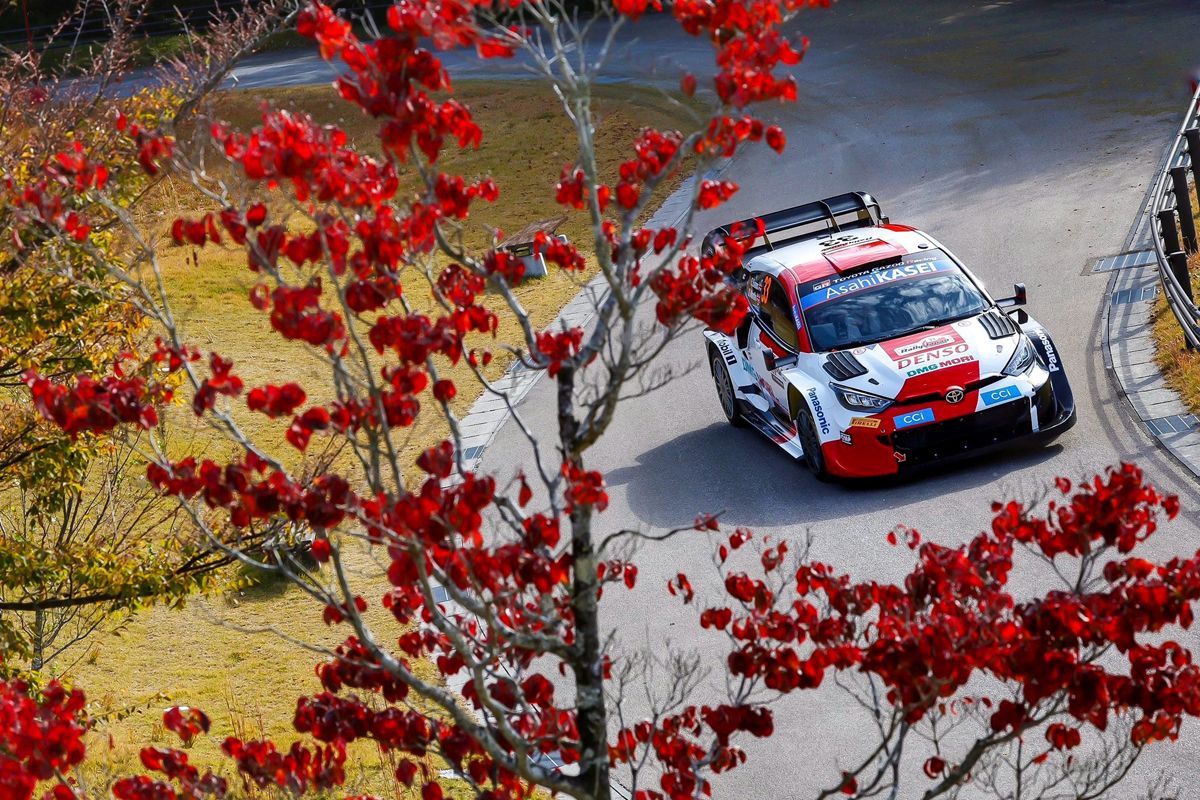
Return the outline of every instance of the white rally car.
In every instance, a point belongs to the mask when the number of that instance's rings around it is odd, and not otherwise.
[[[888,223],[874,197],[856,191],[718,228],[705,237],[706,253],[730,236],[757,235],[737,276],[752,310],[743,324],[730,335],[707,329],[708,357],[722,410],[733,425],[753,425],[819,476],[866,477],[892,474],[907,468],[1024,439],[1051,440],[1070,428],[1076,419],[1073,395],[1050,335],[1018,306],[1025,302],[1024,285],[1017,284],[1014,297],[994,301],[979,282],[944,246],[916,228]]]

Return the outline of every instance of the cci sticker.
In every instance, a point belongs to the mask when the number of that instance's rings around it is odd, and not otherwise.
[[[894,419],[894,424],[897,429],[901,429],[909,427],[928,423],[934,421],[934,414],[932,408],[926,408],[919,410],[897,415]]]
[[[1015,386],[1011,385],[1001,388],[981,391],[980,393],[984,406],[990,406],[1020,397],[1020,390]]]

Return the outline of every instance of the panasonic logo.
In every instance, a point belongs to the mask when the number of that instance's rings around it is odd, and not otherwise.
[[[1047,368],[1049,372],[1057,372],[1060,368],[1056,352],[1049,338],[1043,329],[1038,329],[1038,336],[1046,352]]]
[[[814,417],[820,429],[822,435],[829,434],[830,427],[816,393],[815,389],[809,388],[808,395],[813,411]]]

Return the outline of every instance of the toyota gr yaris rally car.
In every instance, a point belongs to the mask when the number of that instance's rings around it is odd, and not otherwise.
[[[1017,283],[1015,296],[994,301],[975,277],[941,244],[916,228],[889,223],[872,196],[857,191],[714,229],[705,239],[706,250],[750,230],[756,234],[737,277],[752,311],[732,335],[707,329],[708,357],[721,406],[730,423],[756,427],[818,476],[872,477],[1022,439],[1050,440],[1072,427],[1076,418],[1072,392],[1050,334],[1018,307],[1025,302],[1024,286]]]

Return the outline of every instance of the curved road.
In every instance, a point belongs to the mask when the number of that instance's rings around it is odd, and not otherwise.
[[[1194,45],[1200,7],[1182,1],[1014,0],[981,5],[952,0],[847,0],[833,8],[802,13],[798,25],[814,44],[798,72],[801,101],[771,112],[788,133],[789,147],[781,158],[762,146],[740,154],[727,174],[743,188],[730,204],[701,226],[857,188],[873,192],[894,220],[926,228],[954,251],[1000,295],[1016,280],[1028,283],[1031,313],[1052,331],[1076,391],[1080,423],[1053,447],[990,457],[885,488],[820,485],[761,435],[725,425],[706,370],[697,370],[652,395],[625,404],[612,431],[589,455],[590,465],[606,472],[611,501],[601,526],[659,530],[689,523],[700,512],[724,511],[723,521],[796,541],[811,529],[814,556],[862,578],[896,579],[911,563],[883,540],[893,526],[901,522],[944,544],[962,542],[987,525],[992,499],[1033,496],[1057,475],[1076,476],[1125,459],[1140,462],[1157,485],[1182,496],[1184,515],[1157,537],[1155,555],[1192,553],[1200,543],[1200,490],[1135,424],[1105,372],[1100,345],[1108,276],[1089,274],[1092,259],[1124,250],[1151,178],[1186,101],[1185,72],[1200,60]],[[823,689],[780,704],[774,738],[745,742],[751,761],[717,783],[719,796],[755,798],[805,797],[837,781],[838,763],[869,732],[836,692]],[[717,597],[709,541],[697,534],[643,549],[637,590],[606,594],[603,619],[618,630],[622,647],[661,649],[667,639],[686,649],[720,645],[700,632],[693,613],[663,594],[664,583],[680,569],[688,573],[701,596]],[[635,28],[642,39],[615,60],[619,79],[675,82],[680,64],[696,70],[709,56],[705,48],[653,21]],[[321,81],[331,73],[313,57],[269,54],[240,67],[237,82],[244,86]],[[1200,776],[1193,722],[1178,745],[1158,747],[1143,761],[1141,776],[1164,768],[1188,786]],[[488,451],[482,466],[505,478],[526,455],[515,426],[507,425]],[[522,415],[537,429],[553,431],[552,384],[542,381],[522,402]],[[668,349],[663,358],[678,366],[697,362],[704,350],[698,333]],[[1049,589],[1045,577],[1017,571],[1017,593]],[[450,63],[458,78],[484,74],[464,61]],[[499,66],[503,74],[522,75],[519,63]],[[1113,796],[1134,796],[1132,785]]]
[[[1092,259],[1122,251],[1160,156],[1187,101],[1185,75],[1200,53],[1170,32],[1198,29],[1200,8],[1183,3],[1019,0],[985,5],[945,0],[847,2],[804,14],[798,22],[813,44],[798,70],[801,101],[775,111],[790,143],[782,158],[761,147],[744,152],[726,173],[743,188],[713,224],[852,189],[874,192],[894,220],[926,228],[960,256],[1000,295],[1016,280],[1029,285],[1030,311],[1053,332],[1076,391],[1080,423],[1054,447],[985,458],[899,485],[872,488],[820,485],[760,434],[726,426],[705,369],[698,369],[649,397],[629,402],[588,462],[606,473],[611,501],[601,525],[663,530],[687,523],[699,512],[724,511],[723,522],[795,540],[812,530],[814,556],[862,578],[898,579],[911,561],[883,541],[887,531],[901,522],[944,544],[963,542],[987,525],[991,500],[1012,496],[1031,497],[1058,475],[1077,476],[1123,460],[1137,460],[1157,484],[1182,496],[1184,514],[1155,541],[1159,554],[1193,553],[1200,544],[1200,491],[1140,430],[1121,402],[1103,366],[1100,344],[1108,275],[1089,275]],[[774,738],[745,743],[751,761],[718,782],[718,796],[756,798],[808,797],[833,783],[869,730],[865,719],[847,715],[847,701],[836,690],[821,690],[780,704]],[[683,569],[704,597],[718,596],[707,539],[697,534],[643,549],[637,590],[605,594],[604,618],[628,649],[671,640],[685,649],[720,645],[700,632],[691,611],[664,594],[665,581]],[[1161,768],[1195,786],[1197,741],[1186,736],[1177,746],[1160,746],[1142,761],[1140,778]],[[482,465],[505,477],[524,453],[520,436],[509,424],[491,447]],[[544,380],[525,398],[521,413],[537,429],[553,431],[553,386]],[[674,345],[663,357],[675,366],[693,363],[703,354],[699,334]],[[1014,574],[1017,593],[1049,589],[1046,577]],[[693,64],[688,43],[655,48]],[[1113,796],[1134,796],[1131,785]],[[901,795],[915,796],[919,781]]]

